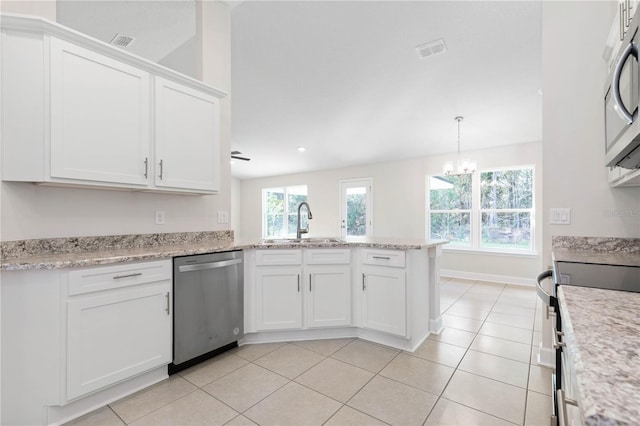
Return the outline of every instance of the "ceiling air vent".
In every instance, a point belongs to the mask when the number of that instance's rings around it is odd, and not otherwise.
[[[129,36],[122,34],[116,34],[114,38],[110,41],[110,44],[113,45],[124,48],[128,47],[135,39],[134,37]]]
[[[446,46],[443,39],[439,39],[434,41],[429,42],[416,47],[416,51],[417,51],[420,58],[424,58],[435,55],[445,53],[446,51]]]

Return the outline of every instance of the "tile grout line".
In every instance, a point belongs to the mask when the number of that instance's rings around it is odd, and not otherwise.
[[[422,424],[425,425],[427,421],[433,412],[434,409],[440,400],[441,400],[453,377],[458,370],[464,358],[468,352],[475,339],[478,335],[479,331],[476,332],[474,337],[466,348],[464,353],[455,367],[453,372],[447,381],[436,401],[429,411],[425,419]],[[466,290],[451,306],[452,306],[472,288],[476,285],[477,281],[475,281],[473,285]],[[482,324],[480,329],[486,320],[486,316]]]

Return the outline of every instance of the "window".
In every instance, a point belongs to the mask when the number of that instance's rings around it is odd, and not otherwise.
[[[471,247],[472,175],[430,176],[429,202],[430,206],[430,239],[449,239],[451,245],[467,247]]]
[[[515,249],[521,249],[532,250],[533,187],[533,168],[484,172],[480,173],[481,216],[481,240],[480,244],[482,248]]]
[[[282,238],[295,237],[297,230],[297,208],[300,203],[307,200],[307,185],[300,185],[298,186],[271,188],[263,188],[262,193],[263,238]],[[303,208],[303,220],[301,224],[303,228],[307,226],[307,210]]]
[[[520,252],[532,252],[534,237],[534,171],[532,167],[513,168],[476,172],[472,174],[443,176],[430,176],[428,180],[428,221],[429,239],[450,239],[449,248],[495,251]]]

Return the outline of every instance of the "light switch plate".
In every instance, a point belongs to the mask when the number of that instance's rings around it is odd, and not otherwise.
[[[571,224],[571,213],[569,208],[550,208],[550,224],[567,225]]]
[[[227,211],[218,211],[218,223],[223,224],[225,224],[229,222],[229,215]]]

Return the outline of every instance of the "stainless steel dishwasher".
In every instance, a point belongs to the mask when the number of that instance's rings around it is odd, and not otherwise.
[[[237,341],[243,336],[243,251],[230,251],[218,253],[178,257],[174,258],[173,341],[173,363],[168,366],[169,375],[237,346]]]

